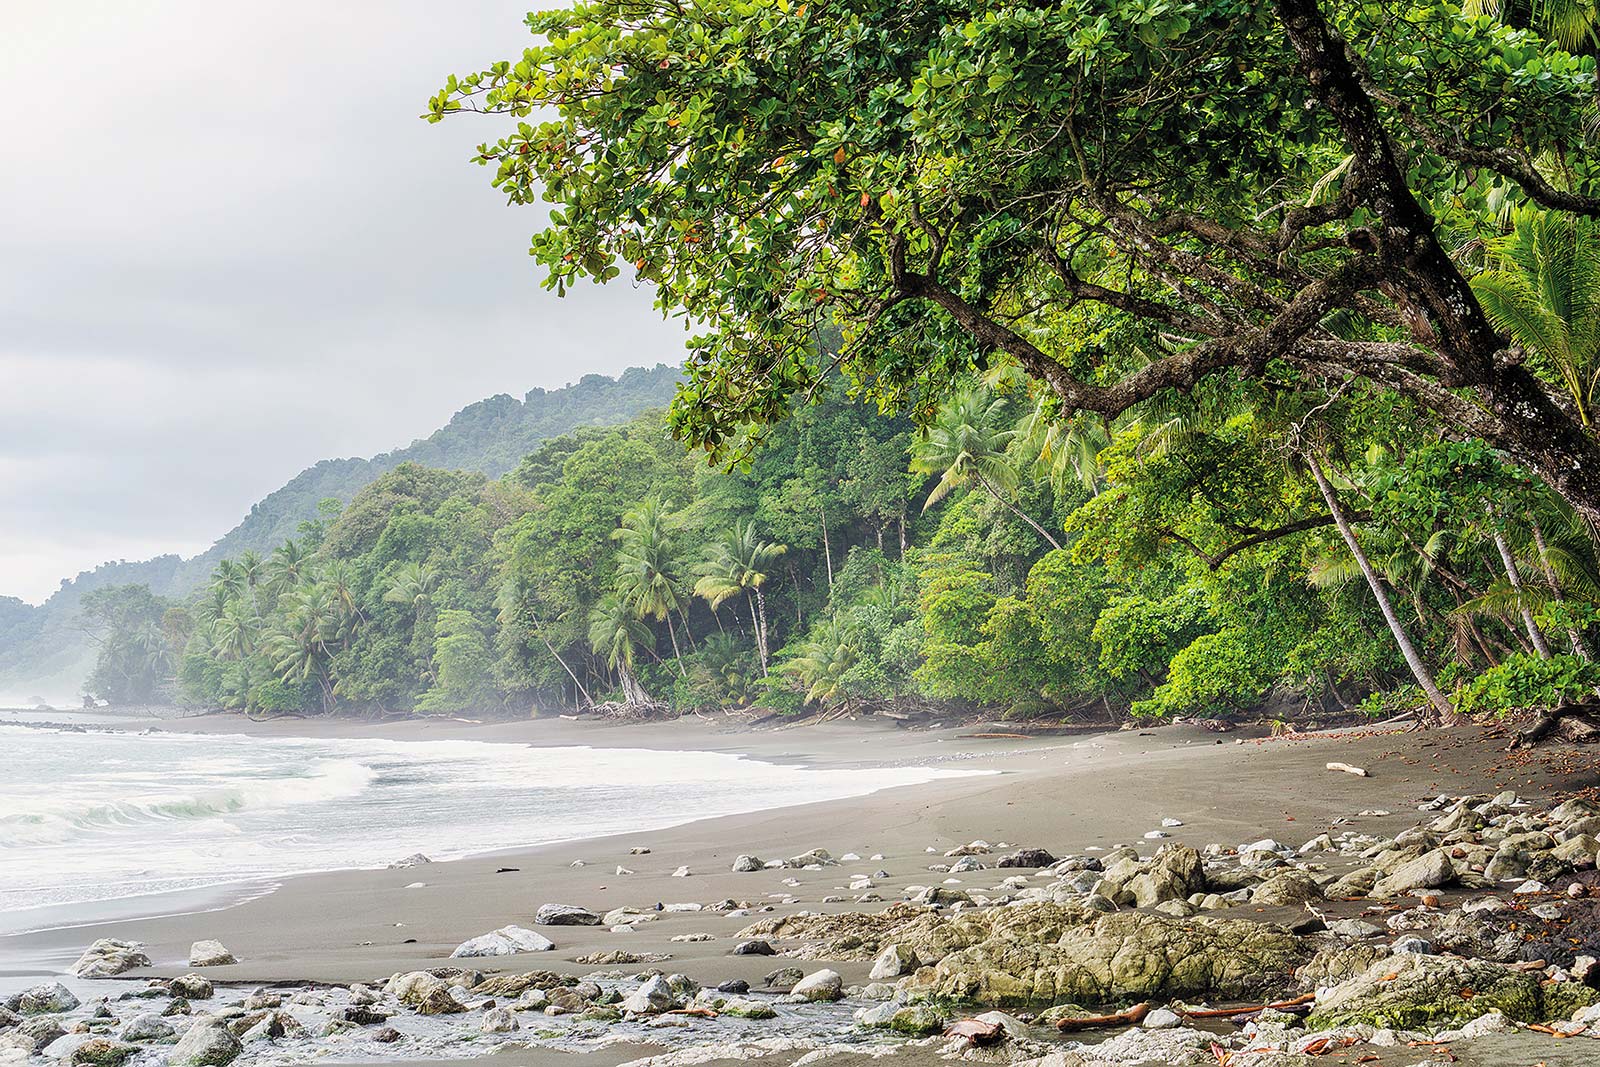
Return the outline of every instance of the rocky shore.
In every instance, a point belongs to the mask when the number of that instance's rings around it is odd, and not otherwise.
[[[1594,1062],[1600,1037],[1600,805],[1582,797],[1538,804],[1512,793],[1434,797],[1410,812],[1369,809],[1303,841],[1260,840],[1193,847],[1167,838],[1183,823],[1173,818],[1143,835],[1149,857],[1131,844],[1064,854],[982,840],[924,853],[914,882],[889,874],[886,857],[814,848],[780,860],[740,853],[727,872],[749,880],[752,898],[592,907],[588,902],[546,901],[528,919],[468,938],[437,966],[342,984],[227,985],[223,976],[240,963],[220,941],[194,943],[188,962],[208,973],[127,979],[151,966],[142,943],[106,938],[91,944],[71,969],[76,978],[106,982],[107,994],[82,998],[55,982],[11,996],[0,1011],[0,1064],[138,1067],[469,1058],[496,1053],[640,1048],[658,1067],[750,1059],[787,1063],[840,1056],[970,1059],[1054,1067],[1160,1064],[1247,1066],[1339,1061],[1384,1064]],[[730,977],[705,982],[673,970],[670,952],[633,952],[627,935],[672,917],[740,922],[731,938],[696,930],[671,937],[686,948],[716,941]],[[587,973],[536,964],[577,933],[612,936],[619,947],[573,958]],[[798,907],[799,874],[836,883],[822,910]]]

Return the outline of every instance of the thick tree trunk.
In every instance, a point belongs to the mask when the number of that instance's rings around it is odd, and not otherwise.
[[[1481,437],[1535,473],[1576,510],[1591,527],[1600,528],[1600,441],[1587,429],[1573,406],[1530,371],[1493,327],[1464,276],[1438,239],[1434,219],[1410,190],[1403,161],[1381,119],[1348,47],[1323,13],[1317,0],[1274,0],[1285,34],[1318,101],[1340,130],[1353,164],[1343,184],[1345,194],[1367,209],[1373,220],[1363,235],[1374,244],[1373,282],[1404,293],[1426,314],[1431,335],[1416,340],[1437,354],[1426,369],[1357,365],[1350,368],[1419,401],[1465,433]],[[1468,402],[1451,389],[1469,389],[1480,403]]]
[[[619,664],[618,671],[620,681],[626,703],[632,707],[640,707],[653,703],[649,695],[636,678],[626,664]]]
[[[1386,590],[1349,524],[1334,488],[1327,478],[1314,452],[1308,449],[1304,453],[1304,457],[1342,537],[1365,577],[1389,628],[1410,670],[1440,718],[1447,722],[1454,719],[1453,706],[1437,685],[1429,669],[1414,646],[1396,614]]]
[[[1057,540],[1053,537],[1037,522],[1016,506],[1002,497],[990,483],[980,474],[975,474],[976,478],[990,496],[1019,519],[1029,526],[1055,550],[1059,550],[1061,546]]]
[[[1520,596],[1524,593],[1524,587],[1514,557],[1501,529],[1496,527],[1493,532],[1493,539],[1506,573],[1508,582],[1514,592]],[[1551,651],[1545,635],[1536,622],[1533,611],[1524,602],[1519,610],[1531,642],[1541,659],[1547,660],[1551,658]]]
[[[1564,598],[1564,592],[1558,577],[1549,559],[1548,547],[1541,526],[1534,518],[1531,522],[1531,530],[1545,578],[1555,598],[1559,600]],[[1567,632],[1573,654],[1586,663],[1591,661],[1591,655],[1580,631],[1570,627]]]

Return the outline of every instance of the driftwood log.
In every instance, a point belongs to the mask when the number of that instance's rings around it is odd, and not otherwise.
[[[1059,1032],[1072,1032],[1089,1029],[1126,1025],[1134,1025],[1142,1021],[1150,1010],[1149,1002],[1142,1002],[1122,1012],[1104,1015],[1061,1018],[1056,1021],[1055,1025]]]
[[[1552,708],[1542,709],[1531,724],[1516,733],[1509,747],[1513,750],[1532,746],[1554,735],[1561,740],[1577,743],[1586,743],[1600,740],[1600,701],[1585,700],[1578,702],[1563,703]]]

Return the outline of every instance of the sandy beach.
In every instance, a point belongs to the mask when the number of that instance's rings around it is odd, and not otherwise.
[[[681,750],[736,752],[769,761],[850,767],[938,761],[985,774],[881,791],[868,797],[704,820],[668,829],[555,844],[408,869],[345,871],[291,878],[266,895],[220,910],[83,925],[0,938],[0,953],[62,968],[96,937],[146,941],[156,975],[186,971],[189,944],[204,937],[224,940],[241,962],[206,973],[221,982],[366,981],[438,963],[461,941],[508,923],[526,924],[544,902],[575,903],[595,910],[733,898],[760,906],[785,893],[798,899],[778,910],[849,910],[849,903],[820,904],[824,896],[845,895],[850,874],[887,870],[891,877],[874,879],[886,901],[908,884],[930,884],[929,855],[975,839],[1069,852],[1130,842],[1148,855],[1162,842],[1142,839],[1166,817],[1181,820],[1171,839],[1192,844],[1310,838],[1341,816],[1388,835],[1421,821],[1415,805],[1433,796],[1514,788],[1531,799],[1600,782],[1555,753],[1510,760],[1494,745],[1469,742],[1469,732],[1354,731],[1280,739],[1213,734],[1190,726],[1021,740],[971,738],[968,730],[907,731],[871,720],[752,732],[701,720],[621,727],[556,719],[492,724],[426,720],[374,725],[343,721],[288,720],[257,725],[232,715],[163,721],[162,729],[239,733],[470,739],[517,744],[646,748],[668,759]],[[709,912],[682,912],[617,935],[600,926],[554,930],[555,952],[507,958],[502,967],[590,969],[571,958],[609,949],[670,953],[673,967],[702,981],[756,977],[770,969],[761,958],[728,957],[729,935],[748,921]],[[816,871],[730,872],[739,853],[777,859],[815,848],[885,858]],[[1326,770],[1334,760],[1366,768],[1366,778]],[[672,936],[710,932],[717,941],[672,942]],[[1388,818],[1360,820],[1358,811],[1393,810]]]
[[[643,748],[667,759],[688,750],[731,752],[774,762],[855,767],[934,763],[982,773],[878,791],[870,796],[696,821],[671,828],[558,843],[394,870],[351,870],[296,877],[253,899],[228,906],[226,889],[205,909],[157,917],[96,922],[0,938],[0,958],[11,960],[12,976],[59,974],[88,943],[105,936],[144,942],[154,965],[126,978],[187,974],[189,945],[207,937],[223,941],[240,962],[200,972],[225,985],[374,982],[398,972],[439,967],[461,941],[508,924],[530,925],[540,904],[568,902],[594,910],[736,900],[777,915],[878,909],[901,897],[905,886],[939,884],[947,875],[927,870],[948,849],[976,839],[1071,853],[1128,843],[1148,857],[1164,842],[1144,837],[1171,819],[1170,839],[1196,846],[1276,838],[1296,845],[1335,825],[1391,836],[1424,821],[1416,806],[1439,794],[1490,793],[1507,788],[1537,802],[1599,784],[1593,760],[1558,748],[1514,757],[1473,729],[1419,733],[1376,728],[1287,737],[1213,733],[1191,726],[1035,738],[975,737],[971,729],[907,730],[872,719],[754,732],[711,720],[624,726],[559,720],[480,724],[432,719],[379,725],[293,720],[261,724],[219,716],[163,721],[166,730],[401,739],[462,738],[511,744]],[[668,956],[661,965],[709,985],[736,978],[755,983],[776,964],[768,957],[730,955],[736,932],[752,920],[711,911],[669,911],[624,933],[600,927],[544,927],[556,950],[472,961],[488,974],[547,968],[580,976],[604,968],[576,962],[579,957],[612,950]],[[817,870],[730,871],[736,855],[783,858],[814,848],[862,858]],[[620,1043],[582,1061],[590,1067],[636,1059],[650,1050]],[[853,876],[879,873],[873,880],[885,903],[858,905],[847,887]],[[848,984],[866,981],[868,963],[832,963]],[[574,1062],[567,1053],[546,1050],[515,1056],[516,1062]],[[1326,769],[1331,761],[1364,768],[1366,777]]]

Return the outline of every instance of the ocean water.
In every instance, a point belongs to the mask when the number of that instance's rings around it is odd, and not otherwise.
[[[168,733],[69,732],[0,725],[0,930],[15,929],[40,906],[107,901],[269,879],[301,872],[382,866],[416,851],[440,860],[505,848],[667,826],[703,817],[863,795],[878,789],[972,772],[932,766],[832,769],[777,765],[723,753],[576,747],[539,748],[488,742],[276,738]]]

